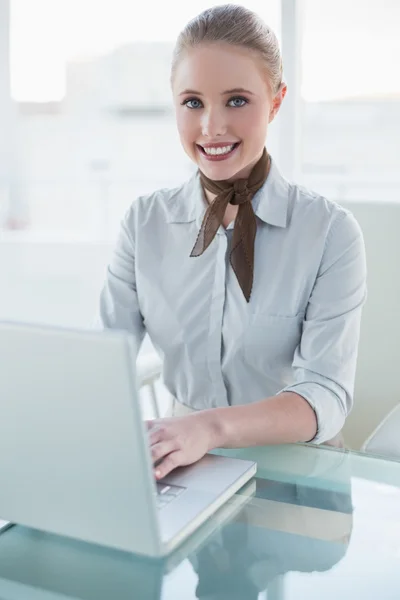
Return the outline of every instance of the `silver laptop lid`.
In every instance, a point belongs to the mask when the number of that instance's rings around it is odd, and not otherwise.
[[[134,359],[129,336],[121,332],[72,331],[34,325],[0,323],[0,407],[2,428],[0,438],[0,517],[32,527],[130,551],[156,555],[161,552],[150,459],[134,381]]]

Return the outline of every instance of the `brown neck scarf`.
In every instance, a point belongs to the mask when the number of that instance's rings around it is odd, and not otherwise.
[[[202,186],[217,196],[207,208],[197,239],[190,256],[195,257],[200,256],[207,248],[214,238],[218,229],[222,222],[228,203],[239,206],[235,222],[230,258],[230,262],[247,302],[249,302],[253,283],[254,265],[254,246],[257,224],[251,201],[254,195],[263,185],[268,175],[270,166],[270,158],[265,149],[260,159],[253,168],[247,179],[239,179],[233,182],[221,181],[215,181],[208,178],[200,171],[200,179]]]

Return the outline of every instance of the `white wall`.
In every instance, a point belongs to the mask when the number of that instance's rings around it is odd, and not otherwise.
[[[400,401],[400,303],[400,203],[367,203],[355,202],[346,204],[354,213],[363,230],[367,249],[368,273],[368,299],[364,310],[356,386],[356,398],[355,407],[345,426],[346,442],[355,448],[359,447],[366,437],[391,408]],[[35,242],[4,242],[0,243],[0,319],[6,318],[71,326],[90,326],[97,307],[98,298],[112,244],[101,243]],[[151,345],[147,342],[142,349],[144,353],[151,351]]]

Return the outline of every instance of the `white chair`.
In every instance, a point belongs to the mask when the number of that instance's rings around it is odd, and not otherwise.
[[[377,455],[385,456],[389,458],[400,460],[400,404],[393,409],[389,413],[368,438],[361,448],[364,452]]]
[[[156,384],[160,377],[162,369],[162,363],[158,356],[154,353],[141,355],[137,358],[137,377],[140,390],[147,388],[149,392],[151,405],[154,418],[160,418],[160,409],[157,396],[156,388]]]
[[[400,203],[381,200],[376,202],[360,201],[348,201],[340,203],[353,212],[361,227],[364,234],[367,256],[367,274],[368,296],[363,312],[355,389],[354,407],[347,419],[343,431],[346,446],[356,450],[360,449],[368,437],[394,408],[400,404],[400,383],[396,366],[400,360],[400,322],[399,318],[400,278],[397,257],[400,251],[399,225],[400,221]]]

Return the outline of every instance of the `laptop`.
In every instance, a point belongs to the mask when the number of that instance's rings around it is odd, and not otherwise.
[[[40,530],[147,556],[164,556],[173,550],[256,474],[256,462],[208,454],[194,465],[177,469],[160,482],[155,482],[145,426],[141,414],[135,375],[135,354],[132,336],[122,331],[74,330],[37,325],[2,322],[0,326],[0,407],[2,426],[0,438],[0,515],[2,519]]]

